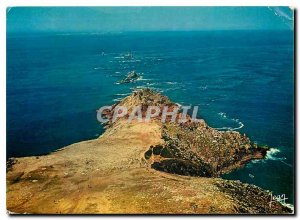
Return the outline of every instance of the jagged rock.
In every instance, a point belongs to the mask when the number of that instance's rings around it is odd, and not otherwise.
[[[159,147],[169,152],[169,158],[171,154],[174,161],[178,160],[178,163],[183,165],[193,163],[196,167],[200,166],[201,167],[206,166],[206,176],[218,176],[222,174],[227,173],[234,169],[241,167],[247,162],[253,159],[262,159],[266,155],[267,147],[259,147],[250,141],[248,137],[243,136],[236,132],[226,131],[228,132],[218,131],[203,124],[204,122],[199,123],[193,122],[194,123],[184,124],[166,123],[163,127],[163,134],[162,136],[165,142],[164,145]],[[164,162],[164,156],[163,156],[156,160],[156,165],[154,168],[158,167],[159,161]],[[197,172],[193,174],[189,171],[188,173],[193,175],[198,175]]]
[[[139,74],[134,71],[130,71],[125,78],[117,82],[120,84],[129,83],[130,83],[134,82],[138,79],[140,78],[140,74]]]

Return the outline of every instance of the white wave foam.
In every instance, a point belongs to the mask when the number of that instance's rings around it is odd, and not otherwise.
[[[180,108],[184,105],[178,103],[174,103]]]
[[[224,118],[228,118],[227,117],[226,113],[222,112],[221,112],[217,114]]]
[[[292,167],[294,166],[290,164],[285,162],[286,158],[284,157],[278,157],[277,154],[281,152],[280,150],[275,148],[272,148],[268,150],[266,155],[265,159],[276,161],[279,161],[286,165],[287,166]]]
[[[149,86],[153,86],[158,84],[156,83],[151,83],[147,82],[146,85]]]
[[[239,127],[234,128],[231,130],[238,130],[244,127],[244,124],[237,119],[231,119],[238,123]]]
[[[115,96],[127,96],[131,94],[132,93],[119,93],[115,94]]]
[[[207,85],[203,86],[200,86],[198,87],[199,89],[205,91],[203,90],[207,90]]]
[[[260,162],[262,160],[258,159],[254,159],[256,160],[251,160],[252,163],[256,163],[255,164]]]
[[[149,79],[141,77],[137,80],[142,81],[151,81],[153,79]]]
[[[281,151],[278,149],[274,148],[270,148],[267,152],[266,157],[264,158],[271,160],[277,160],[282,159],[275,156]]]
[[[143,78],[143,76],[139,76],[138,79],[137,77],[135,81],[144,81]]]
[[[118,102],[122,100],[122,98],[117,98],[112,100],[115,102]]]
[[[266,160],[259,160],[261,159],[255,160],[251,160],[251,163],[266,163],[267,160],[278,161],[282,163],[287,166],[292,167],[294,166],[290,164],[285,162],[286,158],[284,157],[282,158],[277,156],[277,154],[281,152],[279,149],[274,148],[270,148],[267,152],[265,159]]]
[[[130,88],[133,90],[140,89],[147,89],[148,88],[156,91],[160,93],[163,93],[164,91],[165,90],[156,87],[144,86],[138,86]]]
[[[226,114],[227,113],[221,112],[219,112],[218,115],[220,115],[222,118],[230,120],[236,122],[238,125],[238,127],[233,127],[235,128],[230,127],[226,127],[216,128],[214,129],[221,130],[229,130],[231,131],[238,130],[244,127],[244,124],[240,121],[239,120],[239,119],[232,118],[228,118]]]
[[[166,82],[166,84],[171,85],[175,85],[179,83],[175,82]]]
[[[120,60],[119,63],[130,63],[141,62],[141,60],[136,59],[134,60]]]

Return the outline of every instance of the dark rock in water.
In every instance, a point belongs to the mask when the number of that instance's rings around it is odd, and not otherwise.
[[[118,82],[120,84],[126,83],[130,83],[134,82],[141,77],[140,76],[140,75],[134,71],[132,71],[128,73],[126,77]]]

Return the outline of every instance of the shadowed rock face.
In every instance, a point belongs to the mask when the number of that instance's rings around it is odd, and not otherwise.
[[[165,141],[163,145],[156,146],[151,148],[152,152],[147,151],[145,154],[145,158],[149,160],[153,156],[153,168],[162,171],[184,175],[211,177],[216,177],[222,174],[227,173],[234,169],[241,167],[247,162],[253,159],[262,159],[266,155],[267,147],[262,148],[251,142],[245,135],[241,135],[237,132],[227,131],[228,132],[218,131],[207,126],[206,122],[202,121],[198,123],[195,122],[179,124],[171,123],[164,124],[162,137]]]
[[[247,137],[236,132],[221,132],[211,128],[203,121],[195,123],[189,120],[185,123],[179,124],[170,122],[162,124],[158,116],[147,123],[134,121],[128,123],[126,118],[122,118],[113,123],[109,121],[106,132],[96,139],[73,144],[51,154],[37,157],[12,158],[8,161],[7,178],[7,209],[12,212],[19,213],[52,214],[145,214],[210,214],[265,213],[273,214],[290,213],[291,210],[276,202],[269,205],[270,197],[269,193],[258,187],[236,181],[230,181],[217,178],[220,174],[228,172],[242,165],[252,159],[263,158],[268,148],[261,148],[252,143]],[[175,105],[167,97],[148,89],[135,92],[113,106],[122,105],[131,108],[136,105]],[[106,116],[110,117],[112,112],[106,112]]]
[[[244,214],[249,213],[272,213],[276,214],[283,213],[287,213],[292,212],[288,207],[282,207],[279,203],[273,204],[263,202],[270,200],[270,194],[267,192],[256,186],[248,184],[243,184],[238,181],[230,181],[226,180],[224,181],[216,182],[215,185],[223,192],[232,196],[235,201],[239,201],[240,205],[235,207],[238,213]],[[253,204],[250,206],[247,204]],[[263,206],[260,204],[265,204]]]

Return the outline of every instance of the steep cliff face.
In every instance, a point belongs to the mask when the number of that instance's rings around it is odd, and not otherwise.
[[[271,198],[269,193],[258,187],[236,181],[224,180],[216,177],[237,167],[254,158],[263,158],[266,150],[255,145],[245,136],[235,132],[222,132],[212,129],[203,121],[195,123],[188,120],[186,123],[161,123],[159,114],[149,122],[127,121],[125,116],[113,122],[109,121],[105,133],[96,139],[73,144],[51,154],[37,157],[15,158],[9,161],[7,176],[7,208],[10,212],[19,213],[52,214],[58,213],[71,214],[145,214],[204,214],[267,213],[278,214],[292,211],[277,202],[269,203]],[[163,105],[176,106],[168,98],[150,90],[141,90],[134,93],[112,107],[112,111],[106,112],[106,117],[110,118],[114,108],[119,105],[127,106],[130,110],[135,105],[154,105],[162,107]]]
[[[262,159],[265,155],[268,148],[259,147],[253,143],[246,136],[233,131],[221,132],[211,128],[203,121],[202,122],[185,124],[168,123],[164,124],[162,137],[164,141],[164,145],[153,146],[150,150],[145,153],[145,157],[149,159],[153,157],[153,162],[152,167],[159,170],[184,175],[212,177],[217,177],[222,174],[227,173],[234,169],[241,167],[247,162],[253,159]]]

